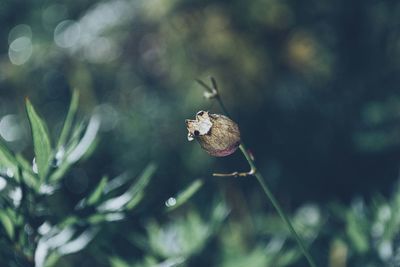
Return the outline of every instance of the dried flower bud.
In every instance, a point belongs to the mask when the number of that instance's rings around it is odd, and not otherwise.
[[[236,150],[240,144],[240,134],[238,125],[226,116],[217,114],[211,114],[206,111],[199,111],[196,115],[196,120],[186,120],[186,124],[188,131],[188,140],[191,141],[196,139],[204,150],[213,156],[221,157],[229,155],[236,151]]]

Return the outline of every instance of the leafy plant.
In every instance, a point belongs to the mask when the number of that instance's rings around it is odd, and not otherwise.
[[[341,225],[344,225],[344,230],[332,228],[334,234],[330,237],[331,241],[330,263],[332,267],[343,266],[336,262],[344,262],[345,266],[399,266],[400,262],[400,217],[398,211],[400,208],[400,188],[397,186],[392,197],[388,199],[378,195],[373,198],[371,202],[367,202],[361,198],[356,198],[349,207],[341,205],[331,205],[333,221],[340,221]]]
[[[105,223],[124,219],[127,213],[138,205],[144,195],[144,191],[156,169],[154,164],[148,165],[135,183],[129,186],[131,180],[129,175],[125,174],[113,179],[104,176],[95,187],[82,198],[70,212],[57,212],[52,205],[52,198],[62,197],[62,182],[71,168],[87,156],[96,147],[101,119],[99,115],[94,114],[87,124],[76,120],[79,98],[79,92],[74,90],[68,113],[56,145],[52,145],[47,125],[39,115],[30,101],[26,98],[26,109],[32,133],[34,156],[32,164],[20,154],[14,154],[6,145],[4,141],[0,139],[0,180],[1,184],[0,199],[0,233],[2,237],[0,241],[0,266],[34,266],[39,267],[48,266],[54,266],[60,257],[77,252],[85,248],[93,239]]]

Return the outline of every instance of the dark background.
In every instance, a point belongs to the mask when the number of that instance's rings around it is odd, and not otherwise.
[[[228,220],[243,222],[251,214],[274,213],[253,179],[213,178],[210,173],[246,170],[247,166],[240,153],[224,158],[211,158],[196,144],[187,142],[184,120],[193,117],[198,110],[209,110],[216,113],[222,112],[216,103],[202,97],[203,89],[194,80],[199,78],[207,82],[210,74],[217,79],[222,96],[235,121],[240,125],[243,140],[254,154],[260,170],[285,208],[289,211],[310,203],[324,209],[332,203],[348,206],[356,198],[365,199],[368,204],[376,194],[386,197],[392,196],[398,178],[400,149],[400,74],[400,3],[396,1],[259,0],[249,1],[156,1],[35,1],[8,0],[0,2],[0,134],[14,150],[32,158],[29,128],[24,110],[24,97],[28,96],[46,120],[54,138],[59,134],[73,88],[78,88],[81,94],[80,117],[87,117],[95,110],[103,116],[101,140],[92,158],[73,170],[65,185],[66,197],[61,200],[64,205],[72,205],[105,174],[115,176],[126,171],[138,173],[151,161],[158,165],[158,171],[152,181],[140,212],[133,216],[135,221],[122,222],[118,227],[127,232],[140,232],[150,220],[158,220],[161,224],[169,220],[162,210],[166,199],[184,188],[196,178],[202,178],[205,184],[185,210],[194,210],[207,214],[212,201],[222,195],[228,202],[233,214]],[[113,237],[122,247],[112,253],[140,259],[145,253],[119,238],[115,229],[109,229],[109,237],[100,237],[96,242]],[[328,258],[328,248],[319,249],[317,244],[314,253],[324,261]],[[341,223],[330,235],[335,237],[342,235]],[[189,266],[208,266],[196,258]],[[219,258],[206,250],[205,254],[211,259]],[[321,241],[321,247],[330,242]]]

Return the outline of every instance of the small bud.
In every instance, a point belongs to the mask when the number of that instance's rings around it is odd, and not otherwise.
[[[238,125],[226,116],[217,114],[211,114],[206,111],[199,111],[196,115],[196,120],[186,120],[186,124],[188,131],[188,140],[191,141],[196,139],[204,150],[212,156],[222,157],[234,153],[240,144],[240,134]]]

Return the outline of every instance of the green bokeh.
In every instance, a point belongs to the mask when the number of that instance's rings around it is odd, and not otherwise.
[[[321,266],[343,267],[332,255],[347,253],[348,266],[372,266],[391,263],[378,249],[385,240],[390,240],[394,257],[400,245],[394,231],[378,241],[364,235],[376,219],[373,215],[384,199],[396,199],[400,146],[400,35],[399,28],[400,4],[395,1],[259,0],[249,1],[118,0],[100,1],[86,0],[82,1],[0,1],[0,135],[11,149],[24,155],[29,161],[33,160],[34,150],[28,122],[24,108],[24,98],[28,97],[47,123],[52,141],[60,135],[73,89],[80,93],[79,118],[88,120],[93,112],[103,118],[97,147],[86,161],[72,168],[62,184],[63,195],[52,198],[52,205],[61,207],[58,216],[63,216],[63,210],[72,209],[81,198],[93,190],[105,175],[112,178],[125,173],[137,175],[152,161],[159,167],[137,209],[127,219],[105,226],[85,250],[58,260],[57,266],[135,266],[151,266],[169,260],[165,253],[154,251],[156,239],[164,236],[156,231],[175,231],[184,244],[187,233],[193,230],[193,247],[185,247],[185,263],[180,263],[178,255],[170,256],[183,266],[305,266],[292,240],[287,240],[288,235],[253,179],[212,178],[211,173],[246,170],[248,166],[239,152],[226,158],[211,158],[196,144],[187,141],[184,120],[193,117],[199,109],[222,113],[216,103],[203,97],[203,90],[194,79],[208,81],[210,74],[217,79],[223,100],[241,129],[242,138],[255,156],[258,167],[283,205],[294,216],[306,205],[315,205],[321,217],[306,240],[313,242],[311,251]],[[189,201],[175,210],[166,212],[165,201],[182,191],[197,179],[201,179],[203,185]],[[357,198],[364,199],[368,215],[360,219],[360,211],[352,206]],[[227,216],[213,214],[222,202],[226,207]],[[207,236],[200,236],[198,229],[208,229]]]

